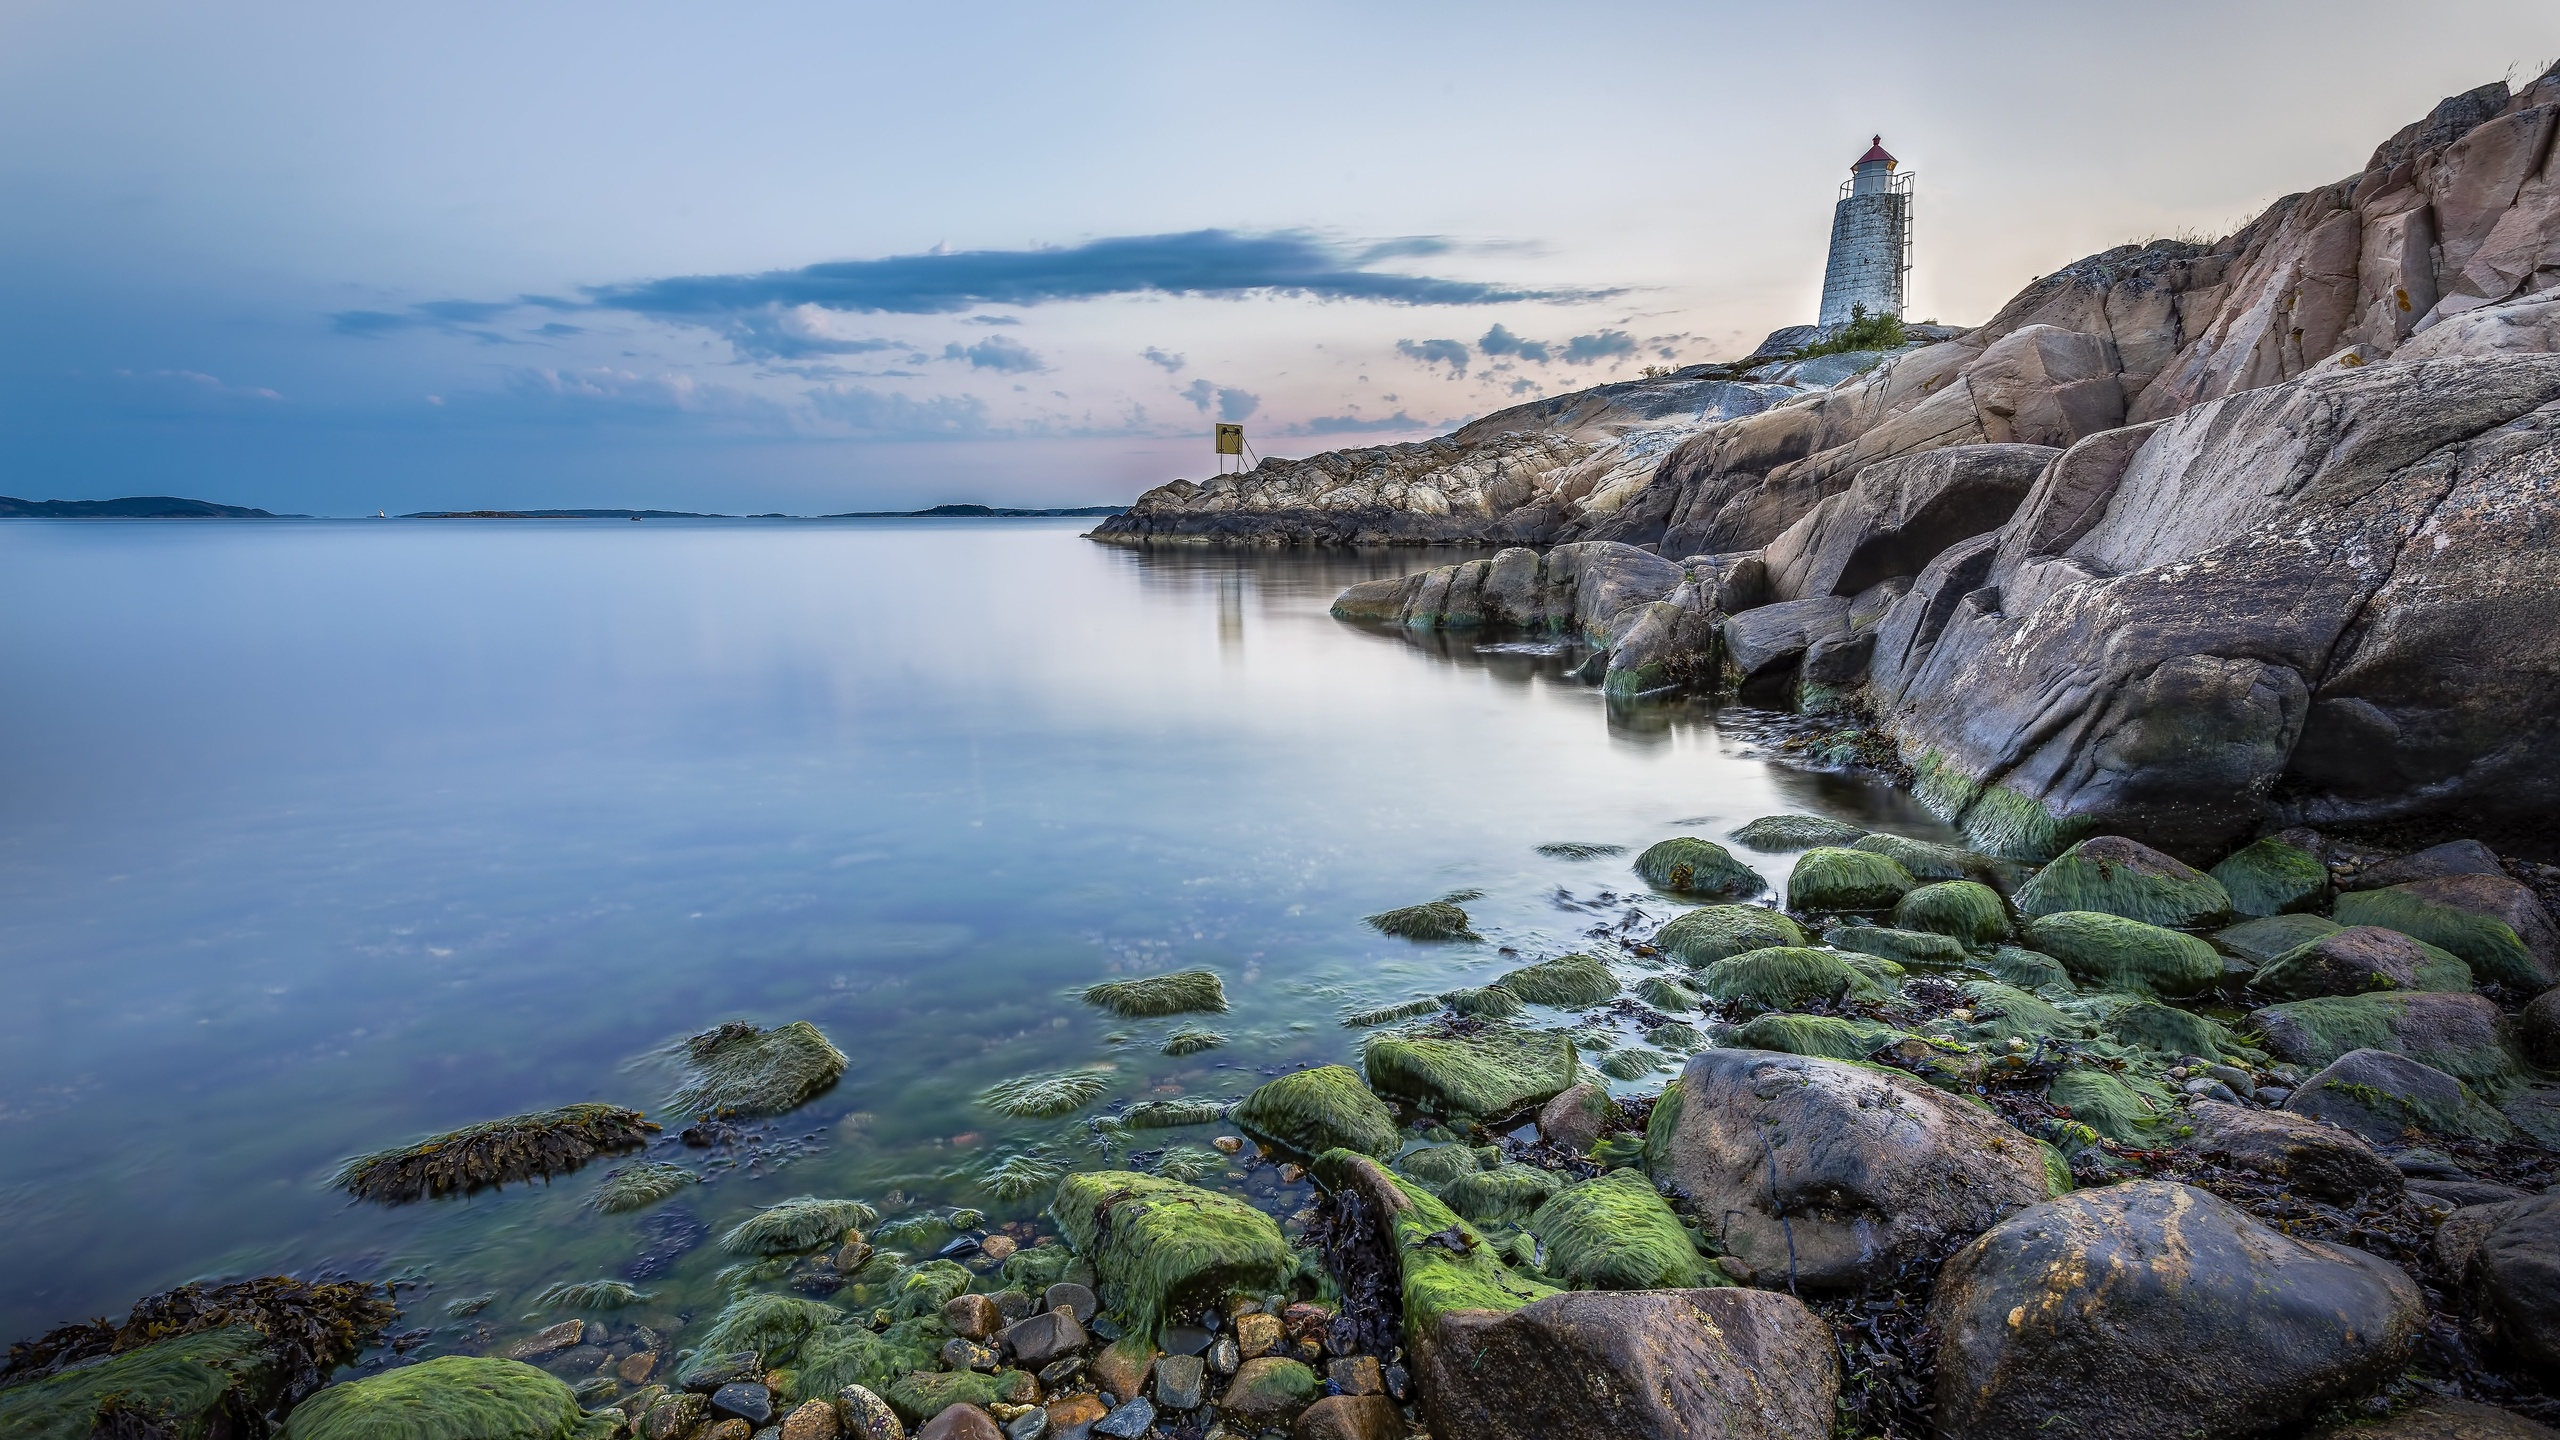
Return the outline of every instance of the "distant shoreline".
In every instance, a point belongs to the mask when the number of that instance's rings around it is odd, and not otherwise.
[[[1117,515],[1128,508],[1123,505],[1047,508],[995,507],[966,503],[941,505],[913,511],[846,512],[809,516],[770,513],[742,516],[716,513],[620,509],[561,509],[430,511],[405,513],[400,519],[678,519],[1005,518],[1085,518]],[[0,495],[0,518],[171,519],[332,518],[288,514],[177,497],[144,496],[92,501],[30,501]]]

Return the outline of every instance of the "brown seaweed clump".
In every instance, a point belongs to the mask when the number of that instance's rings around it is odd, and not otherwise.
[[[641,1148],[659,1127],[632,1109],[593,1103],[585,1103],[468,1126],[411,1145],[349,1160],[332,1181],[358,1198],[392,1204],[470,1192],[507,1183],[573,1171],[598,1156]]]
[[[320,1388],[330,1374],[377,1341],[401,1313],[376,1285],[353,1283],[315,1283],[277,1275],[208,1288],[192,1283],[138,1301],[122,1326],[101,1319],[61,1326],[32,1341],[13,1343],[0,1370],[0,1388],[38,1380],[78,1364],[125,1353],[171,1338],[244,1325],[264,1336],[282,1374],[285,1403],[290,1404]]]

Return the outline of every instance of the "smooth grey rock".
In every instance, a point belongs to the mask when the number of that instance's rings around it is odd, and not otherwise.
[[[774,1414],[773,1395],[764,1385],[750,1382],[724,1384],[710,1395],[710,1407],[715,1414],[744,1420],[752,1426],[762,1426],[772,1420]]]
[[[2336,1204],[2349,1204],[2370,1193],[2386,1198],[2401,1191],[2403,1176],[2355,1132],[2283,1111],[2253,1109],[2222,1103],[2198,1103],[2189,1108],[2191,1132],[2181,1145],[2227,1164],[2274,1178],[2309,1196]]]
[[[2504,1140],[2513,1136],[2513,1125],[2452,1076],[2401,1055],[2374,1049],[2354,1049],[2303,1082],[2286,1102],[2285,1109],[2353,1131],[2376,1146],[2407,1144],[2412,1137],[2449,1136]]]
[[[1062,1306],[1069,1307],[1078,1323],[1090,1323],[1098,1307],[1098,1301],[1093,1291],[1087,1286],[1070,1282],[1062,1282],[1048,1287],[1043,1296],[1041,1307],[1043,1311],[1054,1310]]]
[[[1103,1419],[1093,1423],[1091,1433],[1119,1440],[1139,1440],[1155,1423],[1156,1409],[1153,1403],[1142,1396],[1129,1400],[1112,1411]]]
[[[1205,1402],[1207,1365],[1201,1357],[1194,1355],[1167,1355],[1157,1360],[1152,1374],[1156,1402],[1168,1410],[1190,1410]]]
[[[1772,597],[1780,602],[1824,595],[1850,596],[1891,577],[1915,577],[1950,545],[1999,530],[2058,451],[2043,445],[1987,444],[1948,447],[1867,466],[1840,494],[1824,500],[1765,548]]]
[[[2478,874],[2504,876],[2505,872],[2493,850],[2475,840],[2463,839],[2441,844],[2371,866],[2340,883],[2341,890],[2366,890],[2455,874]]]

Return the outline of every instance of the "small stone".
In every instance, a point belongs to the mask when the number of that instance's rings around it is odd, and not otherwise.
[[[949,1406],[927,1421],[917,1433],[917,1440],[1002,1440],[1003,1433],[989,1413],[974,1404],[961,1403]]]
[[[642,1418],[639,1432],[643,1440],[671,1440],[702,1427],[709,1418],[708,1401],[700,1394],[686,1392],[663,1395],[647,1409]]]
[[[1248,1360],[1267,1355],[1279,1347],[1282,1341],[1282,1326],[1278,1318],[1265,1314],[1252,1314],[1238,1317],[1235,1328],[1236,1339],[1242,1355]]]
[[[1080,1356],[1069,1356],[1041,1368],[1037,1373],[1037,1377],[1044,1386],[1054,1388],[1071,1380],[1085,1368],[1085,1360]]]
[[[1039,1308],[1034,1298],[1024,1292],[1016,1290],[1007,1290],[995,1294],[994,1299],[1003,1322],[1009,1324],[1038,1312]]]
[[[860,1385],[848,1385],[839,1391],[835,1401],[841,1435],[848,1440],[908,1440],[902,1422],[891,1407],[875,1393]]]
[[[1206,1397],[1206,1364],[1200,1357],[1186,1355],[1169,1355],[1157,1361],[1154,1371],[1155,1398],[1166,1410],[1190,1410],[1202,1404]]]
[[[1192,1325],[1175,1325],[1165,1327],[1160,1337],[1164,1352],[1173,1355],[1198,1355],[1205,1351],[1213,1341],[1213,1334],[1204,1327]]]
[[[758,1355],[751,1350],[724,1355],[698,1356],[677,1375],[676,1382],[679,1388],[708,1395],[729,1384],[752,1380],[762,1373]]]
[[[851,1277],[868,1263],[874,1253],[873,1247],[857,1233],[848,1237],[833,1256],[834,1267],[841,1276]]]
[[[1270,1424],[1283,1423],[1311,1404],[1321,1388],[1312,1370],[1299,1362],[1273,1357],[1248,1358],[1219,1400],[1221,1408],[1241,1420]]]
[[[1402,1364],[1390,1364],[1384,1369],[1383,1380],[1386,1392],[1391,1398],[1400,1403],[1410,1398],[1411,1382],[1409,1373]]]
[[[1072,1310],[1075,1319],[1081,1324],[1089,1324],[1093,1321],[1098,1305],[1095,1294],[1089,1287],[1071,1282],[1050,1285],[1044,1294],[1041,1305],[1042,1310],[1054,1310],[1064,1305]]]
[[[1135,1397],[1143,1391],[1150,1371],[1157,1357],[1156,1349],[1137,1336],[1129,1336],[1113,1343],[1097,1354],[1092,1363],[1092,1374],[1097,1386],[1121,1397]]]
[[[1107,1315],[1097,1315],[1091,1323],[1092,1332],[1106,1341],[1115,1341],[1123,1337],[1124,1331],[1119,1323]]]
[[[585,1332],[585,1321],[571,1319],[544,1329],[529,1339],[520,1342],[505,1352],[506,1358],[525,1360],[551,1355],[577,1345]]]
[[[993,1233],[981,1241],[981,1253],[990,1260],[1001,1262],[1013,1256],[1018,1251],[1018,1242],[1008,1236]]]
[[[1326,1347],[1320,1339],[1311,1337],[1296,1342],[1291,1348],[1290,1354],[1301,1363],[1312,1367],[1322,1363],[1326,1357]]]
[[[964,1293],[946,1302],[942,1308],[942,1320],[954,1335],[968,1341],[984,1341],[1003,1327],[1003,1317],[993,1296],[979,1293]]]
[[[1222,1135],[1213,1139],[1211,1143],[1213,1147],[1223,1153],[1231,1155],[1237,1154],[1242,1148],[1244,1143],[1240,1136]]]
[[[2252,1097],[2255,1088],[2254,1081],[2248,1072],[2237,1067],[2228,1065],[2213,1065],[2207,1067],[2205,1073],[2212,1078],[2221,1082],[2242,1098]]]
[[[1310,1302],[1296,1302],[1287,1306],[1282,1315],[1284,1327],[1293,1339],[1321,1334],[1324,1326],[1330,1321],[1333,1312],[1323,1305]]]
[[[618,1382],[610,1376],[595,1376],[584,1380],[572,1387],[573,1393],[582,1405],[591,1407],[606,1404],[619,1392]]]
[[[1306,1172],[1303,1167],[1293,1162],[1286,1162],[1278,1167],[1279,1180],[1284,1184],[1294,1184],[1303,1178]]]
[[[745,1420],[733,1417],[715,1421],[702,1436],[702,1440],[751,1440],[755,1430]]]
[[[1290,1433],[1293,1440],[1403,1440],[1405,1429],[1403,1419],[1395,1403],[1379,1395],[1356,1396],[1342,1395],[1320,1399],[1299,1416]]]
[[[780,1440],[838,1440],[840,1430],[836,1410],[832,1403],[821,1400],[809,1400],[794,1408],[784,1419],[780,1428]]]
[[[997,1368],[998,1356],[994,1348],[956,1337],[944,1343],[939,1352],[939,1357],[943,1365],[949,1370],[991,1371]]]
[[[1099,1397],[1090,1392],[1080,1392],[1051,1401],[1046,1407],[1050,1431],[1062,1434],[1101,1420],[1108,1412]]]
[[[1360,1396],[1383,1394],[1386,1389],[1379,1361],[1371,1355],[1334,1359],[1328,1367],[1328,1381],[1343,1395]]]
[[[745,1420],[751,1428],[767,1423],[773,1416],[773,1394],[763,1385],[751,1382],[737,1382],[721,1386],[709,1399],[714,1413]]]
[[[1050,1421],[1046,1409],[1035,1407],[1005,1424],[1004,1432],[1008,1440],[1041,1440],[1049,1433]]]
[[[1156,1414],[1154,1405],[1143,1397],[1130,1399],[1093,1426],[1091,1434],[1111,1437],[1115,1440],[1138,1440],[1153,1426]]]
[[[1045,1313],[1028,1317],[1005,1328],[1001,1333],[1002,1344],[1027,1368],[1037,1369],[1085,1347],[1090,1340],[1068,1307],[1060,1306]]]
[[[660,1358],[656,1352],[643,1350],[625,1357],[617,1364],[616,1373],[623,1382],[635,1385],[645,1383],[654,1372]]]
[[[1221,1375],[1232,1375],[1241,1364],[1242,1356],[1236,1342],[1232,1336],[1221,1336],[1212,1344],[1207,1354],[1208,1367]]]

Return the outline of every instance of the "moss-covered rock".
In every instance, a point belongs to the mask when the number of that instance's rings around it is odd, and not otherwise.
[[[1102,982],[1084,987],[1078,994],[1084,1002],[1124,1018],[1152,1018],[1187,1013],[1222,1013],[1229,1009],[1220,977],[1212,971],[1195,969],[1120,981]]]
[[[751,1291],[732,1300],[700,1335],[698,1345],[705,1353],[732,1354],[753,1350],[769,1365],[787,1364],[807,1337],[846,1320],[846,1313],[833,1306],[803,1297]]]
[[[953,1406],[965,1404],[981,1407],[1010,1400],[1019,1403],[1039,1393],[1031,1377],[1020,1371],[1000,1370],[991,1374],[972,1371],[909,1372],[890,1383],[880,1396],[910,1425],[920,1425]]]
[[[1236,1107],[1233,1117],[1237,1125],[1259,1141],[1310,1156],[1338,1147],[1378,1156],[1392,1155],[1400,1143],[1400,1133],[1392,1115],[1349,1066],[1331,1065],[1279,1077],[1255,1089]]]
[[[1592,1068],[1609,1078],[1621,1081],[1637,1080],[1662,1068],[1662,1057],[1636,1046],[1607,1051],[1592,1062]]]
[[[1526,1219],[1564,1186],[1564,1179],[1553,1172],[1526,1165],[1505,1163],[1489,1170],[1475,1170],[1457,1176],[1438,1192],[1454,1212],[1479,1225],[1515,1225]]]
[[[2537,991],[2547,984],[2540,965],[2513,927],[2497,918],[2433,901],[2403,885],[2340,895],[2333,915],[2344,926],[2378,926],[2404,933],[2462,958],[2479,978]]]
[[[2462,992],[2474,988],[2470,967],[2457,956],[2401,932],[2374,926],[2355,926],[2332,932],[2291,950],[2260,968],[2250,983],[2257,989],[2276,995],[2300,998],[2398,990]]]
[[[780,1114],[801,1105],[833,1085],[846,1068],[847,1060],[810,1021],[796,1021],[767,1031],[745,1021],[731,1021],[685,1040],[679,1057],[687,1073],[684,1082],[666,1099],[665,1110],[682,1115],[747,1115]]]
[[[1926,884],[1906,894],[1894,907],[1893,918],[1896,927],[1946,936],[1966,946],[1987,945],[2009,936],[2010,926],[2006,905],[1996,891],[1975,881],[1957,880]]]
[[[1395,1175],[1355,1152],[1337,1151],[1318,1158],[1314,1172],[1331,1190],[1355,1190],[1382,1219],[1397,1255],[1405,1344],[1417,1349],[1448,1315],[1469,1310],[1508,1312],[1556,1292],[1556,1288],[1510,1268],[1483,1235],[1422,1186]]]
[[[1619,982],[1606,963],[1591,955],[1575,953],[1511,970],[1493,983],[1526,1003],[1566,1008],[1582,1008],[1603,1002],[1619,993]]]
[[[1835,952],[1801,947],[1776,947],[1749,952],[1713,963],[1699,974],[1701,989],[1708,997],[1765,1011],[1794,1011],[1818,1004],[1836,1003],[1844,998],[1877,999],[1887,993],[1885,987]]]
[[[2021,914],[2041,916],[2070,912],[2099,912],[2164,927],[2196,926],[2230,913],[2232,903],[2218,881],[2162,852],[2120,836],[2099,836],[2078,842],[2043,868],[2018,891],[2014,899]]]
[[[858,1385],[875,1392],[885,1392],[901,1377],[914,1371],[930,1371],[937,1366],[939,1349],[952,1335],[937,1313],[899,1319],[877,1333],[861,1322],[838,1325],[805,1338],[789,1370],[789,1399],[833,1399],[846,1387]],[[1047,1246],[1020,1255],[1051,1252],[1061,1258],[1070,1258],[1065,1246]]]
[[[2092,996],[2084,1007],[2098,1029],[2130,1047],[2167,1057],[2198,1056],[2213,1060],[2239,1055],[2243,1048],[2225,1027],[2208,1017],[2129,994]]]
[[[1237,1197],[1126,1170],[1071,1175],[1061,1183],[1050,1210],[1071,1243],[1092,1262],[1098,1275],[1102,1302],[1137,1334],[1150,1335],[1174,1313],[1190,1311],[1240,1289],[1260,1295],[1279,1288],[1296,1272],[1296,1257],[1272,1219]]]
[[[2209,873],[2223,888],[2236,915],[2260,917],[2317,909],[2328,895],[2330,881],[2326,866],[2313,854],[2271,835],[2253,842],[2212,867]]]
[[[1768,888],[1758,873],[1731,855],[1724,847],[1696,837],[1677,837],[1647,848],[1634,863],[1634,870],[1651,885],[1673,894],[1723,900],[1745,900]]]
[[[2005,1042],[2012,1039],[2032,1041],[2040,1037],[2067,1039],[2085,1036],[2088,1027],[2036,994],[1995,980],[1973,980],[1961,985],[1972,1014],[1967,1033],[1976,1038]]]
[[[1323,1384],[1311,1368],[1297,1360],[1265,1355],[1243,1362],[1218,1398],[1219,1410],[1252,1424],[1277,1427],[1307,1408],[1323,1391]]]
[[[2102,1135],[2121,1144],[2147,1148],[2155,1143],[2155,1132],[2172,1111],[2175,1102],[2165,1087],[2129,1073],[2121,1074],[2094,1067],[2074,1066],[2056,1074],[2048,1089],[2048,1100]]]
[[[2035,915],[2024,922],[2025,940],[2036,950],[2058,958],[2075,979],[2104,989],[2167,995],[2193,994],[2218,982],[2223,972],[2222,960],[2212,946],[2197,937],[2110,913],[2082,911]]]
[[[1919,881],[1926,882],[1984,878],[1998,874],[1998,865],[1988,857],[1972,851],[1880,832],[1863,837],[1847,847],[1891,859]]]
[[[1942,966],[1965,963],[1969,955],[1963,944],[1951,937],[1926,931],[1864,925],[1843,925],[1824,932],[1823,943],[1832,948],[1895,962],[1896,972],[1904,965]]]
[[[2345,927],[2324,916],[2305,914],[2285,914],[2248,920],[2213,933],[2212,944],[2256,968],[2316,939]]]
[[[188,1440],[227,1436],[233,1413],[262,1416],[279,1400],[283,1387],[282,1366],[259,1331],[241,1324],[167,1339],[40,1379],[0,1389],[0,1434],[32,1440],[86,1440],[123,1434],[166,1435]],[[155,1419],[162,1428],[142,1430],[134,1422]]]
[[[1572,1041],[1558,1033],[1494,1026],[1474,1035],[1378,1035],[1363,1050],[1363,1067],[1372,1090],[1436,1116],[1485,1120],[1503,1117],[1550,1098],[1574,1082],[1578,1068]]]
[[[839,1243],[849,1231],[875,1225],[880,1219],[877,1209],[860,1200],[798,1196],[765,1207],[721,1235],[722,1248],[733,1254],[766,1256],[799,1253]]]
[[[1894,859],[1863,850],[1820,846],[1799,856],[1788,882],[1788,905],[1797,912],[1872,912],[1889,910],[1920,883]]]
[[[659,1128],[634,1110],[602,1104],[577,1104],[546,1111],[479,1123],[405,1146],[346,1161],[332,1183],[361,1199],[396,1204],[570,1172],[600,1156],[642,1148]]]
[[[1633,1290],[1690,1288],[1718,1274],[1705,1266],[1693,1242],[1653,1185],[1639,1170],[1624,1169],[1565,1188],[1539,1207],[1527,1225],[1546,1247],[1545,1271],[1577,1288]]]
[[[2250,1014],[2250,1026],[2264,1036],[2268,1048],[2284,1060],[2308,1068],[2322,1067],[2355,1050],[2370,1049],[2403,1055],[2483,1090],[2494,1100],[2519,1078],[2515,1057],[2507,1050],[2499,1011],[2488,999],[2472,993],[2382,992],[2348,996],[2319,997],[2267,1006]]]
[[[1736,1027],[1724,1037],[1729,1048],[1765,1050],[1848,1061],[1863,1061],[1900,1039],[1900,1032],[1878,1022],[1841,1017],[1794,1014],[1764,1014]]]
[[[1664,976],[1649,976],[1637,983],[1634,993],[1646,1004],[1658,1010],[1675,1013],[1696,1010],[1702,998],[1688,986]]]
[[[1364,917],[1364,923],[1384,934],[1419,941],[1473,940],[1479,938],[1472,929],[1470,917],[1459,904],[1447,899],[1380,912]]]
[[[569,1386],[531,1365],[501,1359],[447,1355],[323,1389],[292,1410],[282,1433],[286,1440],[566,1440],[583,1430],[586,1418]]]
[[[1807,937],[1791,918],[1772,910],[1746,905],[1717,905],[1691,910],[1671,919],[1654,938],[1654,946],[1695,968],[1727,957],[1762,948],[1805,945]]]
[[[2459,1079],[2406,1056],[2379,1049],[2351,1050],[2306,1079],[2286,1101],[2286,1110],[2350,1130],[2376,1145],[2399,1146],[2416,1137],[2467,1138],[2503,1142],[2518,1138],[2511,1122]]]
[[[1452,1181],[1485,1168],[1477,1151],[1463,1144],[1446,1143],[1422,1146],[1393,1160],[1395,1167],[1436,1192]]]
[[[1758,818],[1730,832],[1730,838],[1753,850],[1775,853],[1791,852],[1819,846],[1848,846],[1870,833],[1861,827],[1841,821],[1803,814],[1781,814]]]
[[[1462,1017],[1496,1020],[1506,1019],[1520,1014],[1526,1006],[1519,997],[1498,986],[1465,987],[1448,992],[1440,997],[1450,1010]]]
[[[1983,966],[2004,983],[2024,990],[2069,992],[2075,988],[2066,967],[2050,955],[2016,946],[1999,946],[1983,959]]]

